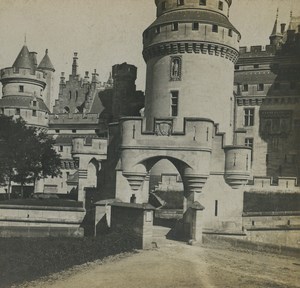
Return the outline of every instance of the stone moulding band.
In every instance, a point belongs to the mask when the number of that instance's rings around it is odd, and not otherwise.
[[[231,60],[234,64],[237,62],[239,55],[238,51],[228,46],[216,43],[207,42],[201,41],[185,41],[181,42],[176,42],[160,43],[144,48],[143,55],[146,62],[152,58],[160,56],[176,54],[185,53],[205,54],[218,56]]]
[[[198,147],[191,147],[173,146],[157,146],[157,147],[141,145],[142,146],[127,146],[124,145],[120,146],[121,151],[122,150],[158,150],[179,151],[188,151],[209,152],[209,154],[212,150],[211,148],[207,148],[203,147],[204,148]],[[199,146],[199,145],[200,144],[196,145]]]

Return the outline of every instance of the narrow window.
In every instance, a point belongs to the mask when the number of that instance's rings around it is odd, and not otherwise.
[[[35,108],[37,105],[37,101],[35,100],[34,99],[32,103]]]
[[[255,64],[253,65],[254,69],[258,69],[259,68],[259,64]]]
[[[171,116],[178,116],[178,105],[179,91],[171,91]]]
[[[166,10],[166,1],[163,1],[161,5],[161,8],[163,11]]]
[[[32,110],[32,116],[36,117],[37,115],[37,111],[36,110]]]
[[[20,115],[20,108],[16,108],[15,115]]]
[[[75,95],[75,101],[79,100],[78,99],[78,91],[76,91],[75,93],[76,97]]]
[[[72,93],[73,92],[69,91],[69,99],[73,98],[72,97]]]
[[[255,226],[255,221],[252,221],[252,226]]]
[[[76,133],[77,132],[75,128],[74,130],[73,128],[72,133]]]
[[[176,22],[172,23],[172,31],[178,31],[178,24],[179,23]]]
[[[59,152],[63,152],[63,146],[61,146],[63,145],[59,146]]]
[[[269,160],[269,154],[266,154],[266,164],[268,164]]]
[[[206,6],[206,0],[199,0],[199,5],[202,6]]]
[[[244,126],[253,126],[254,124],[254,108],[248,108],[250,109],[245,109],[244,112]]]
[[[253,148],[253,138],[245,138],[245,146]]]
[[[212,25],[212,32],[216,32],[217,34],[218,30],[218,25]]]
[[[192,29],[195,30],[199,30],[199,23],[197,22],[193,22],[193,24]]]
[[[155,29],[156,34],[159,34],[160,32],[160,26],[157,26]]]
[[[222,11],[223,9],[223,2],[221,1],[219,1],[218,9]]]
[[[4,108],[1,108],[0,111],[1,114],[4,114]]]
[[[291,90],[295,90],[296,88],[296,82],[291,82],[290,84],[290,88]]]
[[[229,29],[228,32],[228,36],[232,37],[233,33],[232,34],[232,29]]]
[[[218,216],[218,200],[215,200],[215,216]]]
[[[19,85],[19,92],[24,92],[24,86],[23,85]]]
[[[247,92],[249,88],[248,85],[249,84],[244,84],[243,87],[243,91],[246,92]]]
[[[235,65],[235,70],[239,70],[240,68],[240,66],[239,65]]]
[[[184,5],[184,0],[177,0],[177,5],[179,6]]]
[[[58,129],[55,130],[56,133],[60,133],[60,130]]]
[[[259,83],[257,86],[257,91],[264,91],[264,84],[263,83]]]

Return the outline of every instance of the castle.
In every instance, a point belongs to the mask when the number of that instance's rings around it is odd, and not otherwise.
[[[300,224],[299,209],[289,207],[290,200],[300,193],[298,184],[300,157],[299,143],[300,103],[300,19],[292,16],[288,28],[283,23],[280,27],[276,18],[268,47],[254,46],[249,49],[239,46],[241,35],[228,19],[232,0],[156,0],[157,18],[143,33],[143,56],[147,66],[146,88],[144,93],[136,90],[135,83],[137,71],[136,67],[125,63],[113,66],[112,73],[107,82],[100,83],[97,72],[92,73],[91,82],[87,71],[82,79],[78,73],[78,54],[74,53],[72,73],[66,82],[64,73],[61,74],[58,99],[50,113],[53,102],[53,74],[55,70],[47,52],[38,66],[35,54],[24,46],[11,68],[2,69],[0,80],[3,86],[3,95],[0,104],[1,113],[24,118],[28,124],[48,131],[56,140],[56,149],[61,154],[62,178],[45,179],[36,183],[35,192],[58,193],[64,194],[77,191],[77,200],[85,202],[88,189],[97,188],[99,199],[118,199],[121,203],[143,204],[149,202],[149,183],[153,167],[160,162],[171,163],[182,180],[184,191],[183,216],[181,229],[188,239],[201,240],[203,234],[211,233],[244,236],[248,239],[272,243],[274,235],[287,238],[285,245],[297,246],[298,237],[296,232]],[[280,210],[270,205],[284,198]],[[297,237],[284,236],[287,229]],[[139,113],[145,105],[144,113]]]

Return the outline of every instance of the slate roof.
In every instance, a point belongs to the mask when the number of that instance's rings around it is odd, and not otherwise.
[[[46,49],[45,54],[45,55],[41,61],[38,67],[38,69],[45,70],[50,70],[54,72],[55,70],[55,69],[48,55],[48,49]]]
[[[98,90],[96,90],[94,95],[93,96],[93,101],[91,105],[91,107],[89,113],[98,113],[100,114],[105,108],[102,103],[99,96]]]
[[[178,10],[180,11],[175,11],[169,12],[163,15],[162,15],[153,22],[149,27],[150,28],[158,25],[175,22],[202,22],[214,24],[227,28],[232,29],[238,33],[239,34],[240,34],[236,28],[232,25],[226,16],[212,11],[198,10]]]
[[[25,68],[34,69],[34,65],[30,56],[30,55],[29,51],[26,45],[24,45],[18,55],[15,61],[12,66],[12,67],[19,68]]]
[[[48,113],[50,113],[50,112],[43,100],[39,98],[34,99],[38,102],[38,105],[35,107],[33,107],[31,102],[32,102],[34,98],[33,97],[25,96],[7,96],[0,99],[0,107],[7,108],[11,107],[22,108],[32,109],[40,111],[44,111]]]

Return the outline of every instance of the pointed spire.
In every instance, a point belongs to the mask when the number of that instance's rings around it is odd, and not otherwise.
[[[45,54],[38,67],[38,69],[43,70],[49,70],[53,72],[55,71],[55,69],[48,55],[48,49],[46,49],[45,52]]]
[[[289,22],[288,30],[292,30],[292,20],[293,16],[293,12],[291,9],[290,14],[290,24]]]
[[[278,30],[278,22],[279,8],[277,8],[276,19],[274,25],[273,30],[271,34],[271,36],[275,36],[279,34],[281,34]]]
[[[77,75],[77,70],[78,66],[77,62],[78,58],[78,54],[79,53],[75,52],[74,53],[72,68],[72,75],[75,76]]]
[[[13,67],[17,68],[21,68],[34,69],[34,64],[32,63],[29,51],[26,45],[24,45],[18,55],[12,66]]]

